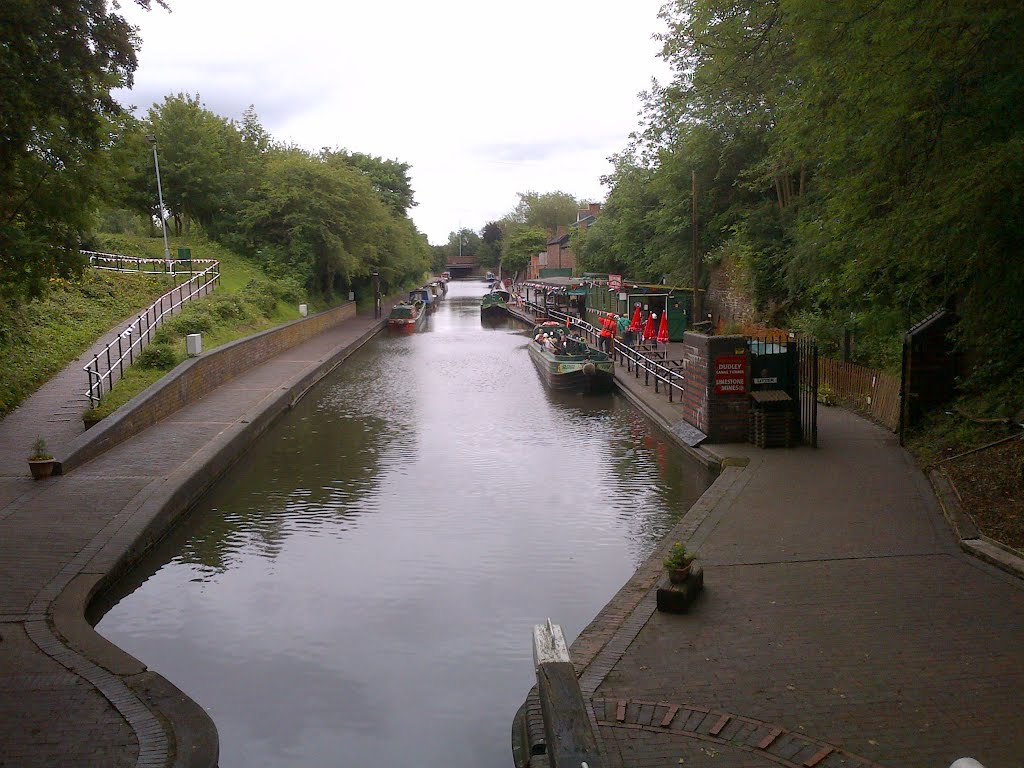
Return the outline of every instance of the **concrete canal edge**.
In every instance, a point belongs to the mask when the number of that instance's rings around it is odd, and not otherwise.
[[[165,765],[159,754],[166,733],[166,749],[175,768],[216,768],[219,756],[219,739],[215,725],[207,712],[172,683],[97,633],[86,617],[95,598],[118,581],[136,562],[180,521],[208,488],[286,411],[293,407],[309,390],[385,327],[386,319],[380,319],[355,341],[337,349],[316,364],[307,367],[240,420],[235,422],[167,477],[155,480],[142,489],[114,519],[118,527],[91,562],[116,563],[111,569],[83,567],[61,590],[49,607],[58,643],[64,646],[71,668],[99,689],[132,727],[139,741],[139,765]],[[139,417],[138,411],[160,401],[162,390],[177,390],[176,398],[189,388],[182,377],[200,358],[185,363],[124,406],[106,429],[94,428],[77,439],[63,459],[69,470],[126,438],[117,436],[154,424],[151,413]],[[263,360],[303,342],[355,314],[354,305],[327,325],[316,322],[318,315],[240,340],[224,347],[232,358],[254,358],[252,344]],[[312,321],[314,330],[286,331],[291,326]],[[202,396],[193,386],[191,394],[195,400]],[[265,355],[268,346],[276,351]],[[94,439],[103,445],[90,445]]]
[[[675,541],[686,541],[689,547],[697,550],[728,506],[748,482],[752,474],[746,463],[721,462],[714,454],[709,454],[702,463],[712,468],[719,467],[721,472],[628,580],[580,633],[570,647],[570,655],[578,676],[592,726],[596,730],[596,718],[589,702],[598,687],[645,625],[655,609],[654,593],[663,574],[662,561]],[[550,765],[546,751],[545,725],[538,689],[534,686],[514,717],[511,730],[511,744],[515,768],[543,768]],[[654,416],[655,423],[661,426],[665,421]],[[603,743],[598,739],[599,748],[603,749]]]

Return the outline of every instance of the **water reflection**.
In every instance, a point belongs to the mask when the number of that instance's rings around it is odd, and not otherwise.
[[[101,622],[100,631],[169,678],[210,711],[222,734],[222,766],[508,766],[510,720],[532,682],[531,626],[552,616],[573,639],[629,576],[636,565],[704,488],[708,479],[621,398],[553,393],[544,387],[525,350],[526,336],[510,323],[482,327],[478,307],[484,284],[453,283],[447,300],[418,335],[381,335],[358,353],[266,434],[202,501],[198,510],[121,588],[125,596]]]

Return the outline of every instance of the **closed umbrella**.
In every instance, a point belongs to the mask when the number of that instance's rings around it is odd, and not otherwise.
[[[657,315],[652,312],[648,317],[643,330],[643,337],[644,341],[648,341],[655,340],[657,335],[655,324],[655,322]]]
[[[642,330],[641,317],[641,308],[638,304],[636,307],[630,324],[628,330],[634,332],[639,332]]]
[[[667,344],[669,340],[669,335],[667,314],[666,310],[662,315],[657,337],[659,343]]]

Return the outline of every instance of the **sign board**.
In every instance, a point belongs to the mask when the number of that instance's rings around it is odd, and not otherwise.
[[[746,393],[747,364],[745,355],[723,355],[714,358],[713,379],[715,394],[741,394]]]
[[[778,384],[778,377],[755,377],[752,382],[757,385],[768,384]]]
[[[609,274],[608,279],[609,288],[616,291],[620,290],[622,287],[622,275],[617,275]]]

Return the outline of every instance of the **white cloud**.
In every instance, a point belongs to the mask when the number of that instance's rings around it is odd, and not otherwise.
[[[142,47],[133,91],[121,94],[122,102],[144,109],[171,93],[199,93],[208,109],[235,119],[251,103],[274,138],[312,149],[339,147],[409,162],[418,205],[411,213],[419,228],[436,244],[460,225],[477,229],[513,208],[517,192],[559,190],[597,201],[606,194],[598,179],[610,170],[606,157],[624,148],[629,132],[637,128],[638,93],[665,72],[651,35],[662,28],[656,16],[662,0],[571,2],[567,0],[521,0],[514,4],[474,0],[395,0],[377,3],[295,0],[291,2],[170,0],[171,14],[157,8],[147,13],[126,2],[121,11],[139,27]]]

